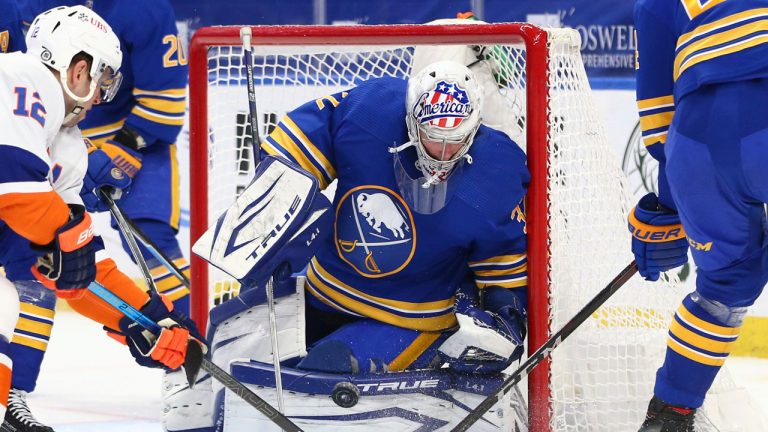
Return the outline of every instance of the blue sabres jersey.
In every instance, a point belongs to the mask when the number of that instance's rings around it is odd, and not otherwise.
[[[420,214],[411,210],[398,189],[390,148],[408,141],[405,104],[407,81],[393,78],[381,78],[367,81],[352,89],[309,102],[290,112],[267,137],[262,146],[264,152],[285,157],[297,163],[316,176],[324,187],[336,178],[338,183],[334,201],[336,216],[334,232],[311,261],[307,273],[309,294],[329,307],[348,314],[369,317],[394,325],[424,331],[436,331],[455,326],[454,295],[460,282],[472,273],[478,288],[494,285],[524,291],[527,286],[527,268],[525,222],[522,203],[529,178],[523,151],[501,132],[481,126],[470,151],[473,161],[451,176],[450,181],[456,183],[456,192],[444,208],[433,214]]]
[[[124,55],[121,69],[124,79],[115,99],[111,103],[95,106],[80,125],[84,136],[91,138],[97,145],[110,138],[125,124],[139,133],[149,146],[158,143],[173,144],[182,128],[186,104],[187,60],[179,39],[173,11],[168,0],[94,0],[92,8],[108,22],[120,40]]]
[[[663,163],[665,159],[663,147],[675,112],[675,102],[704,85],[764,77],[768,76],[768,0],[638,0],[635,5],[634,16],[637,35],[637,100],[644,144],[654,158]],[[666,198],[668,193],[664,171],[660,170],[659,188],[660,196],[667,206],[672,205]]]
[[[22,31],[22,20],[15,0],[0,0],[0,35],[0,53],[4,53],[18,51],[26,51],[24,35]]]

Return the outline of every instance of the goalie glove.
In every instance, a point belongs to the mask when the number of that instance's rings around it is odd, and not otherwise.
[[[205,347],[203,351],[207,351],[207,344],[193,321],[184,315],[174,310],[172,302],[165,296],[152,293],[148,302],[141,308],[140,312],[160,325],[163,329],[159,336],[153,334],[127,316],[122,318],[119,322],[120,331],[105,328],[109,336],[128,346],[131,354],[139,365],[152,368],[163,368],[174,370],[180,367],[184,362],[186,354],[188,341],[191,337]]]
[[[39,257],[37,263],[32,266],[31,271],[35,278],[48,288],[56,291],[58,297],[65,298],[80,298],[89,284],[94,281],[96,276],[95,249],[92,241],[94,236],[91,218],[82,206],[76,205],[70,205],[70,220],[56,231],[53,241],[47,245],[31,245],[32,249],[44,252],[43,256]]]
[[[660,205],[657,197],[653,192],[642,197],[627,219],[629,230],[632,235],[632,250],[640,273],[646,280],[655,281],[659,279],[660,273],[685,264],[688,259],[688,242],[678,214],[674,211]]]
[[[525,327],[524,317],[512,306],[504,306],[496,312],[487,311],[474,307],[470,307],[463,312],[456,315],[460,328],[437,349],[442,361],[447,362],[450,369],[457,372],[466,373],[495,374],[502,371],[521,357],[524,351]]]

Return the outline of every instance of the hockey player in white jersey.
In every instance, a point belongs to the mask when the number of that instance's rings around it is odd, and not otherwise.
[[[122,58],[119,42],[104,21],[94,14],[87,13],[84,20],[65,16],[61,10],[51,10],[36,19],[27,35],[28,53],[13,53],[0,55],[0,106],[3,125],[0,131],[0,222],[4,228],[11,229],[32,243],[48,250],[50,259],[34,269],[33,273],[63,295],[73,296],[94,280],[96,270],[90,217],[81,209],[71,208],[52,188],[47,177],[52,168],[49,155],[54,138],[62,126],[76,124],[90,107],[102,97],[101,89],[108,90],[118,72]],[[0,279],[2,322],[0,329],[0,412],[5,413],[11,378],[11,362],[8,356],[10,339],[19,313],[18,295],[12,284],[3,275]]]
[[[28,53],[0,54],[0,90],[0,108],[5,126],[0,129],[0,257],[8,277],[0,277],[0,317],[0,411],[6,419],[0,428],[5,432],[30,431],[51,431],[47,427],[31,424],[28,410],[9,420],[7,414],[12,365],[9,354],[9,341],[19,314],[18,292],[44,301],[47,297],[36,283],[30,280],[33,276],[82,313],[104,324],[128,342],[137,361],[172,368],[178,367],[185,354],[166,341],[162,343],[164,331],[156,341],[128,329],[116,311],[107,311],[84,289],[95,279],[122,291],[123,299],[136,307],[154,305],[157,313],[154,319],[175,318],[162,299],[152,301],[108,260],[102,259],[96,265],[97,243],[89,217],[79,196],[86,171],[87,151],[76,125],[92,105],[109,100],[120,84],[119,71],[122,55],[117,37],[100,17],[84,6],[54,8],[40,15],[33,22],[27,35]],[[190,331],[170,331],[173,340],[181,340],[176,346],[185,345]],[[25,327],[35,329],[45,325],[46,313],[41,313],[38,320]],[[12,392],[14,402],[26,409],[22,394]],[[37,312],[51,310],[53,305],[32,306]],[[15,287],[8,279],[25,280]],[[35,255],[42,255],[29,270]],[[31,248],[37,251],[29,261]]]

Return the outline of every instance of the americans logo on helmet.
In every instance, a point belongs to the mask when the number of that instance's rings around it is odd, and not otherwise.
[[[427,123],[431,126],[443,128],[455,128],[459,126],[463,120],[469,117],[473,110],[471,102],[465,90],[455,83],[443,81],[439,81],[435,86],[435,88],[421,95],[417,101],[413,108],[413,114],[419,124],[423,124]]]

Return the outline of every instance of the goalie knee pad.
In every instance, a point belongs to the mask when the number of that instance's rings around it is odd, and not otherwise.
[[[320,342],[311,349],[306,356],[298,363],[297,368],[305,370],[342,374],[356,374],[360,372],[358,362],[349,346],[344,342],[337,340],[326,340]]]

